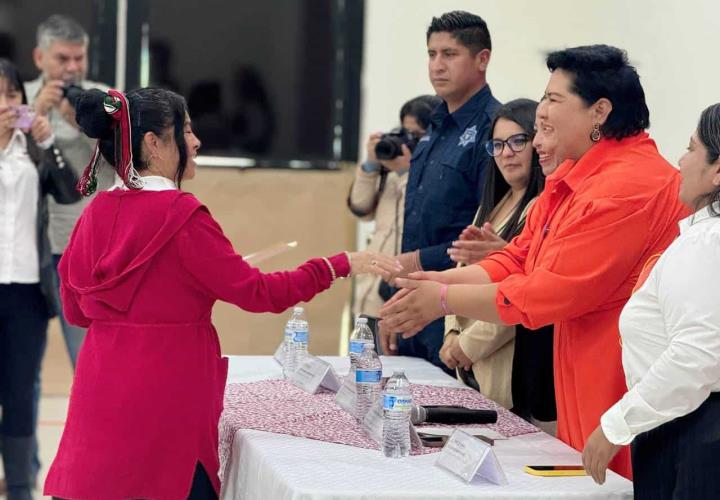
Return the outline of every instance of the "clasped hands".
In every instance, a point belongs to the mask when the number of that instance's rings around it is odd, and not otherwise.
[[[440,300],[440,292],[443,284],[450,284],[449,278],[444,272],[411,272],[406,278],[395,278],[391,284],[402,289],[388,301],[381,310],[380,335],[382,348],[390,355],[397,351],[397,335],[402,333],[403,338],[409,338],[421,331],[427,324],[446,315]],[[470,224],[448,250],[448,254],[453,261],[465,264],[471,264],[479,261],[489,253],[503,248],[507,243],[495,233],[491,225],[487,223],[480,228]],[[465,358],[463,360],[454,365],[467,365]]]

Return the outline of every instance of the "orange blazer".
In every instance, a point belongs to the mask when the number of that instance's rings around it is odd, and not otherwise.
[[[479,263],[499,285],[496,301],[499,316],[507,324],[522,324],[531,329],[554,323],[554,370],[558,418],[558,438],[581,451],[589,435],[599,424],[600,416],[627,391],[621,360],[618,324],[620,312],[630,296],[642,268],[650,256],[663,251],[679,233],[677,222],[689,213],[678,200],[680,174],[658,152],[655,144],[645,132],[622,140],[602,139],[577,162],[565,161],[547,180],[545,189],[531,209],[523,232],[501,251],[492,254]],[[631,478],[629,450],[624,448],[613,461],[610,468]]]

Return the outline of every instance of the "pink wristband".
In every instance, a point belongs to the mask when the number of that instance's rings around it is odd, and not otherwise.
[[[447,303],[447,298],[448,284],[442,284],[440,290],[440,304],[445,316],[451,315],[453,314],[450,310]]]

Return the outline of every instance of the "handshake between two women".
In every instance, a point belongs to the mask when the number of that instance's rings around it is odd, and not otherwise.
[[[467,227],[447,251],[452,260],[458,264],[457,268],[444,271],[421,271],[411,272],[407,276],[394,278],[391,284],[400,289],[383,307],[380,312],[381,319],[379,333],[383,350],[387,354],[397,354],[397,336],[400,334],[407,339],[422,331],[428,324],[437,319],[454,314],[494,323],[500,323],[495,306],[495,299],[497,288],[483,268],[473,264],[480,261],[490,253],[501,249],[508,243],[495,233],[488,223],[479,228],[473,225]]]

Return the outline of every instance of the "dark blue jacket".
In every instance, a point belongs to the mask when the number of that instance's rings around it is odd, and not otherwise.
[[[442,271],[455,266],[447,254],[447,250],[465,227],[471,224],[480,203],[484,170],[489,158],[484,148],[490,124],[500,103],[493,97],[487,84],[455,112],[449,114],[446,102],[439,105],[433,113],[428,133],[418,144],[413,154],[406,193],[402,248],[402,253],[420,250],[420,262],[425,271]],[[435,363],[440,363],[438,354],[443,341],[444,332],[443,321],[439,320],[432,323],[416,336],[400,343],[400,353],[426,358]]]

